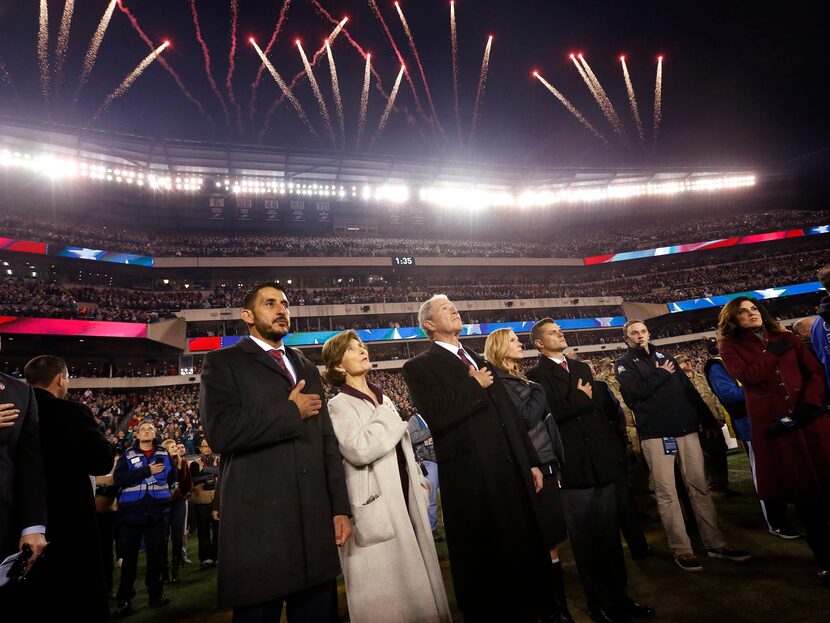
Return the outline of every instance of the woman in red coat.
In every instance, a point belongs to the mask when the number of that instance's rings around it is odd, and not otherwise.
[[[830,472],[830,418],[824,408],[823,368],[793,333],[784,330],[755,300],[742,296],[729,301],[720,312],[718,325],[720,353],[729,372],[743,385],[755,454],[759,497],[764,500],[794,503],[806,530],[807,541],[821,570],[819,576],[824,585],[830,585]]]

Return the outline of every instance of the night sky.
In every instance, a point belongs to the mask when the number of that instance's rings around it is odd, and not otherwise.
[[[479,160],[528,166],[799,166],[830,145],[826,16],[792,3],[698,2],[555,2],[551,0],[457,1],[463,144],[457,138],[453,105],[448,0],[401,0],[401,5],[412,29],[446,139],[416,111],[412,94],[405,80],[386,131],[372,148],[368,145],[386,101],[371,87],[368,120],[361,151],[376,154]],[[67,59],[60,77],[54,74],[58,30],[65,2],[49,1],[49,56],[53,95],[48,108],[40,91],[37,50],[38,0],[0,0],[0,56],[19,96],[0,78],[0,115],[36,122],[51,122],[154,137],[271,145],[290,148],[321,148],[286,101],[276,112],[271,129],[262,135],[264,115],[280,92],[267,71],[263,76],[253,123],[248,117],[252,81],[261,62],[247,40],[253,35],[263,48],[272,34],[283,1],[239,0],[239,28],[233,90],[242,111],[243,129],[226,125],[222,109],[207,80],[201,50],[195,38],[189,0],[123,0],[156,46],[168,37],[173,44],[163,55],[208,112],[202,115],[156,62],[98,119],[91,118],[107,96],[150,50],[117,7],[91,77],[76,106],[72,102],[87,46],[108,1],[78,0],[73,20]],[[284,27],[269,57],[286,80],[303,68],[294,41],[299,36],[309,57],[333,28],[307,0],[291,0]],[[337,20],[348,14],[347,31],[371,54],[388,93],[399,66],[381,26],[366,1],[319,1]],[[212,72],[225,100],[230,42],[230,1],[196,0],[201,26],[212,56]],[[353,152],[364,61],[341,33],[333,46],[344,101],[348,150]],[[584,53],[623,121],[631,145],[620,144],[568,57],[571,51]],[[392,0],[377,1],[401,52],[427,115],[430,108]],[[569,99],[612,142],[609,149],[596,139],[530,75],[535,68]],[[489,74],[474,142],[469,142],[472,108],[487,35],[494,36]],[[626,54],[647,136],[644,148],[638,145],[618,56]],[[656,144],[651,135],[656,56],[664,53],[663,120]],[[301,81],[295,92],[328,150],[323,124],[308,80]],[[336,118],[325,54],[314,70],[336,125]]]

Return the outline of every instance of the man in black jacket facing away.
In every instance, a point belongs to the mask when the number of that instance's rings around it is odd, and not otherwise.
[[[710,410],[686,375],[678,371],[679,365],[671,355],[661,352],[649,344],[650,336],[645,324],[639,320],[628,320],[623,329],[625,342],[629,347],[626,353],[615,362],[615,370],[623,398],[634,414],[642,451],[652,473],[660,515],[676,562],[682,569],[692,572],[702,571],[702,566],[693,552],[686,529],[675,484],[675,459],[677,459],[708,556],[743,561],[750,559],[749,553],[729,546],[718,526],[717,514],[709,490],[698,432],[702,424],[704,429],[720,429]]]
[[[69,375],[64,359],[48,355],[33,358],[24,368],[24,376],[32,387],[37,401],[47,489],[47,505],[49,520],[45,537],[49,543],[48,554],[32,571],[32,593],[38,597],[31,604],[45,620],[58,620],[65,612],[68,603],[79,602],[84,603],[84,619],[90,621],[105,621],[108,617],[108,606],[104,578],[104,566],[98,533],[94,497],[89,476],[107,474],[112,467],[113,449],[98,427],[91,412],[85,405],[65,399],[68,391]]]
[[[587,364],[564,357],[568,344],[560,328],[551,318],[543,318],[531,328],[531,340],[540,352],[539,363],[527,373],[528,378],[544,386],[552,414],[561,434],[565,457],[561,478],[563,508],[578,570],[592,620],[606,623],[627,622],[629,617],[648,617],[654,614],[654,609],[635,602],[626,594],[627,576],[619,532],[615,486],[620,468],[618,443],[602,410],[603,404],[593,393],[591,372]]]

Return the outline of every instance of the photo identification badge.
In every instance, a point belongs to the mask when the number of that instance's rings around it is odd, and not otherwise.
[[[665,455],[678,455],[678,448],[677,441],[675,437],[663,437],[662,439],[664,451]]]

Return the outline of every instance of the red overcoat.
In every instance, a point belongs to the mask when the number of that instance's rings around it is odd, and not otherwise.
[[[756,475],[759,497],[765,501],[804,502],[830,501],[830,415],[823,413],[808,426],[776,436],[769,435],[768,428],[777,418],[791,414],[799,402],[819,406],[824,404],[823,369],[815,357],[808,351],[799,338],[790,332],[768,333],[764,331],[764,341],[750,331],[740,331],[734,340],[721,341],[718,346],[726,368],[743,386],[747,410],[752,432],[752,444],[756,461]],[[767,342],[788,341],[794,346],[779,357],[767,351]]]

